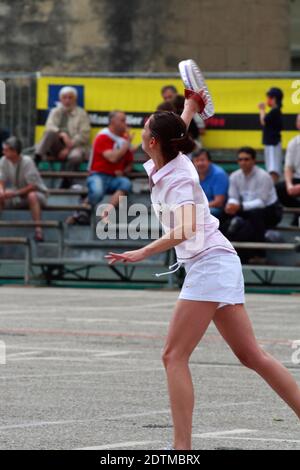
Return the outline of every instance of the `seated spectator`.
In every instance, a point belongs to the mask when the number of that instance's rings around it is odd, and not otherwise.
[[[35,232],[35,237],[36,241],[42,241],[43,237],[42,228],[38,225],[41,219],[41,208],[47,205],[47,188],[43,182],[32,158],[21,154],[22,148],[20,140],[15,137],[9,137],[3,144],[3,156],[0,161],[0,210],[11,208],[25,208],[29,207],[33,219],[36,223]]]
[[[59,93],[60,105],[50,111],[46,124],[46,130],[41,141],[36,147],[36,153],[37,161],[42,159],[45,160],[65,162],[65,169],[71,171],[77,170],[81,162],[88,159],[90,131],[90,122],[89,117],[85,110],[77,105],[77,89],[67,86],[61,89]]]
[[[243,147],[238,152],[238,161],[240,169],[234,172],[230,176],[228,201],[225,207],[225,211],[229,218],[222,229],[230,240],[237,241],[243,241],[264,242],[267,229],[274,228],[280,221],[282,217],[282,208],[278,201],[277,196],[272,178],[266,171],[256,166],[256,153],[254,149],[250,147]],[[250,252],[246,254],[243,250],[244,261],[248,261],[249,257],[261,254],[263,252]]]
[[[215,217],[220,218],[223,213],[223,211],[227,197],[229,182],[228,174],[219,166],[213,163],[209,151],[205,149],[201,149],[195,152],[194,152],[192,160],[196,168],[200,178],[200,183],[209,202],[210,211]]]
[[[97,136],[93,144],[93,148],[89,165],[90,174],[87,180],[88,192],[87,202],[93,206],[95,206],[102,201],[103,197],[107,194],[111,194],[110,203],[112,207],[117,207],[119,203],[119,198],[127,194],[131,191],[132,185],[131,181],[126,175],[132,170],[133,160],[133,153],[131,149],[131,143],[133,135],[127,133],[126,116],[124,112],[120,111],[114,111],[109,114],[109,126],[101,131]],[[78,215],[75,214],[66,221],[70,224],[77,222]],[[101,217],[108,221],[109,210],[102,213]]]
[[[276,184],[276,188],[279,199],[282,204],[287,207],[300,207],[300,133],[290,141],[287,148],[285,160],[285,170],[284,174],[285,180]],[[296,126],[300,132],[300,114],[297,115]],[[296,213],[292,225],[298,225],[299,216]]]

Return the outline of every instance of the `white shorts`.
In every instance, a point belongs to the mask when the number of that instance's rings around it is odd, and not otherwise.
[[[282,175],[283,159],[281,143],[280,143],[275,146],[267,145],[266,145],[264,149],[265,165],[267,172],[269,173],[273,172],[279,174],[277,175]]]
[[[226,305],[241,304],[245,304],[244,280],[240,258],[237,254],[228,252],[223,253],[210,253],[195,261],[185,263],[186,276],[181,291],[179,295],[179,299],[202,301],[208,301],[219,302],[218,309]]]

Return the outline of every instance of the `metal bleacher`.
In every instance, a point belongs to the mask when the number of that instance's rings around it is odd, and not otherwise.
[[[118,240],[118,231],[121,226],[117,222],[117,240],[99,240],[96,235],[97,218],[88,204],[82,202],[87,193],[85,182],[88,174],[84,168],[79,172],[68,172],[42,164],[40,170],[43,178],[49,189],[48,205],[42,211],[42,224],[45,240],[41,242],[34,242],[34,224],[28,210],[11,209],[2,211],[0,219],[0,279],[4,282],[23,279],[25,283],[45,283],[50,284],[56,281],[102,283],[128,282],[141,283],[152,283],[157,280],[153,275],[154,271],[166,266],[173,260],[173,253],[164,253],[137,265],[109,265],[103,256],[109,251],[120,251],[137,248],[147,243],[147,240]],[[133,182],[135,192],[129,196],[128,205],[139,202],[145,204],[150,209],[149,194],[144,192],[148,182],[143,173],[135,171],[129,176]],[[66,225],[65,219],[77,210],[83,210],[91,214],[91,225]],[[61,181],[66,178],[70,178],[80,184],[80,189],[60,189]],[[109,197],[105,197],[102,203],[108,202]]]
[[[171,287],[181,282],[182,272],[156,279],[154,272],[166,271],[175,259],[174,251],[157,255],[143,262],[129,265],[119,263],[109,266],[104,256],[110,251],[123,251],[137,248],[149,243],[148,239],[131,240],[120,236],[134,218],[129,216],[125,223],[117,218],[115,226],[116,232],[116,239],[99,239],[96,234],[97,216],[83,200],[87,193],[85,184],[87,173],[85,168],[75,173],[63,171],[58,167],[54,168],[41,165],[40,170],[44,180],[49,189],[48,205],[42,212],[42,223],[45,241],[36,243],[33,238],[34,225],[28,210],[4,210],[0,217],[0,283],[22,281],[26,284],[42,284],[87,283],[95,285],[121,284],[159,286]],[[247,265],[243,267],[246,281],[249,285],[272,286],[283,285],[296,286],[300,285],[300,227],[290,227],[290,221],[297,209],[286,208],[282,222],[277,229],[283,237],[283,243],[234,243],[238,250],[254,248],[264,250],[267,261],[265,265]],[[140,203],[148,207],[147,222],[149,227],[154,224],[152,217],[147,178],[141,167],[144,159],[140,157],[135,162],[134,170],[130,176],[133,182],[133,191],[128,198],[128,205]],[[90,225],[66,225],[64,220],[76,210],[83,210],[90,213],[91,221]],[[228,172],[233,171],[237,167],[234,159],[222,159],[217,156],[213,160],[223,165]],[[60,189],[61,180],[70,178],[80,184],[73,189]],[[102,203],[109,201],[107,196]]]

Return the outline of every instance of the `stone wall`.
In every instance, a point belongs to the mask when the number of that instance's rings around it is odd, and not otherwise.
[[[2,0],[0,6],[0,61],[2,71],[78,72],[125,71],[176,71],[179,59],[191,57],[199,61],[203,69],[210,71],[227,71],[288,70],[290,65],[290,23],[289,0],[18,0]]]

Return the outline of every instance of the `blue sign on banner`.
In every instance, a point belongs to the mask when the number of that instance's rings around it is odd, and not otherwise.
[[[64,85],[49,85],[48,94],[48,109],[50,109],[57,106],[57,104],[59,101],[59,93],[60,89],[67,85]],[[78,96],[77,103],[79,106],[84,108],[84,86],[82,85],[74,85],[70,84],[67,86],[71,86],[73,87],[77,90]]]

